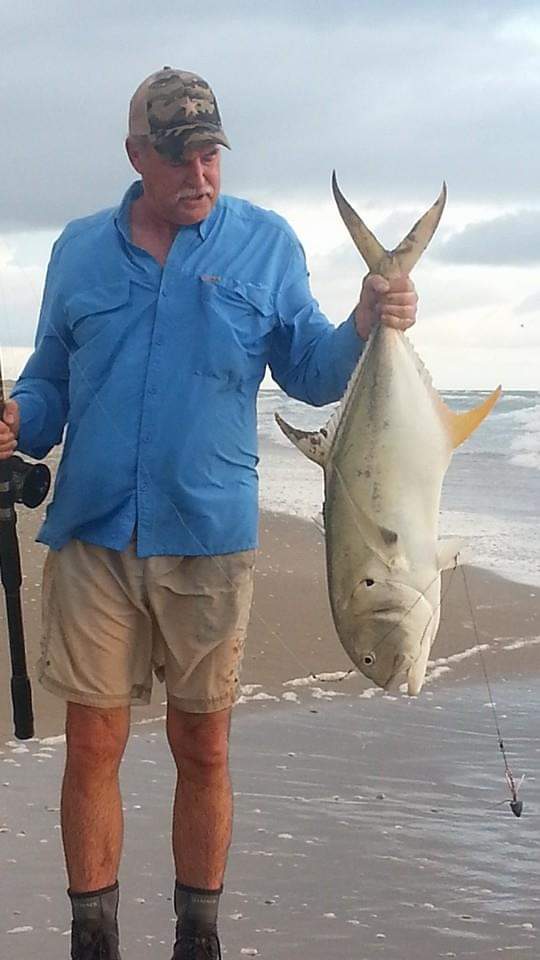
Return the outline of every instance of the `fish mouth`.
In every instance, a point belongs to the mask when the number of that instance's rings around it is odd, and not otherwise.
[[[397,691],[403,682],[407,682],[407,696],[417,696],[421,691],[425,678],[431,645],[429,641],[428,631],[432,623],[434,612],[428,622],[422,635],[418,656],[414,660],[409,656],[401,654],[396,655],[390,677],[384,685],[385,692]]]
[[[409,614],[420,604],[425,609],[426,622],[421,633],[418,652],[414,656],[410,650],[405,652],[396,652],[386,678],[380,680],[370,677],[386,692],[397,692],[402,684],[407,683],[407,696],[417,696],[423,687],[431,644],[429,643],[430,631],[436,611],[426,599],[425,593],[409,586],[408,584],[395,584],[402,586],[413,598],[404,609],[393,603],[380,606],[369,611],[358,623],[359,627],[374,620],[387,624],[388,628],[382,637],[378,638],[371,649],[376,652],[394,633]]]
[[[409,660],[408,663],[402,665],[397,669],[393,671],[390,677],[384,685],[384,691],[390,693],[397,693],[403,684],[407,682],[407,696],[417,696],[422,688],[425,670],[422,671],[422,676],[417,676],[416,666],[418,662]]]
[[[385,692],[396,692],[399,688],[401,684],[407,677],[410,670],[415,664],[410,657],[402,654],[396,654],[389,677],[386,682],[382,685]]]

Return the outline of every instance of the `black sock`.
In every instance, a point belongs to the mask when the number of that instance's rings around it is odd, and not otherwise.
[[[117,881],[114,885],[94,891],[75,893],[68,889],[68,894],[71,900],[74,923],[88,924],[101,926],[105,929],[115,929],[117,925],[117,916],[119,897],[119,886]]]
[[[177,881],[175,887],[174,898],[175,910],[178,918],[177,927],[177,937],[181,931],[190,931],[204,934],[216,932],[220,896],[222,892],[222,887],[216,890],[207,890],[186,886]]]

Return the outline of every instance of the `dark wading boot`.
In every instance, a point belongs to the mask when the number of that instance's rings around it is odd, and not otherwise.
[[[70,894],[73,912],[71,956],[72,960],[121,960],[117,918],[119,896],[117,883],[107,889],[81,894]]]
[[[72,945],[71,956],[72,960],[121,960],[118,935],[115,930],[104,931],[101,925],[95,924],[73,922],[72,927]]]
[[[192,933],[185,931],[179,935],[174,948],[174,952],[172,960],[222,960],[220,945],[217,933],[208,933],[202,934]]]

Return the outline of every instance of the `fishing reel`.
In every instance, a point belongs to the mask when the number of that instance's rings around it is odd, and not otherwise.
[[[25,507],[34,508],[40,506],[49,492],[51,481],[51,474],[49,469],[45,464],[39,463],[34,464],[24,460],[19,455],[13,455],[9,460],[12,471],[11,486],[14,503],[22,503]]]

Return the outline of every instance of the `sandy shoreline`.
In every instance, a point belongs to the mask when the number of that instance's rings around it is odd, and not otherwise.
[[[263,702],[267,697],[289,700],[300,694],[312,698],[344,692],[354,696],[370,688],[369,682],[357,674],[342,680],[291,684],[311,675],[348,672],[352,666],[336,638],[328,603],[322,537],[315,525],[292,517],[263,513],[253,608],[242,674],[244,692],[241,705]],[[540,588],[518,584],[474,567],[465,567],[480,643],[489,647],[483,651],[491,680],[505,683],[510,677],[521,678],[540,674]],[[442,621],[428,673],[427,688],[448,683],[482,681],[481,663],[473,649],[477,643],[464,588],[462,571],[444,576]],[[40,633],[40,581],[46,549],[32,541],[40,522],[39,512],[20,511],[19,527],[24,578],[23,597],[28,660],[33,676],[39,651]],[[63,703],[33,684],[37,736],[44,737],[60,733],[63,725]],[[0,675],[4,677],[5,695],[0,700],[0,742],[11,736],[11,707],[8,694],[8,650],[3,603],[0,616]],[[136,722],[163,714],[163,687],[156,682],[152,704],[147,708],[136,708],[132,717]]]

